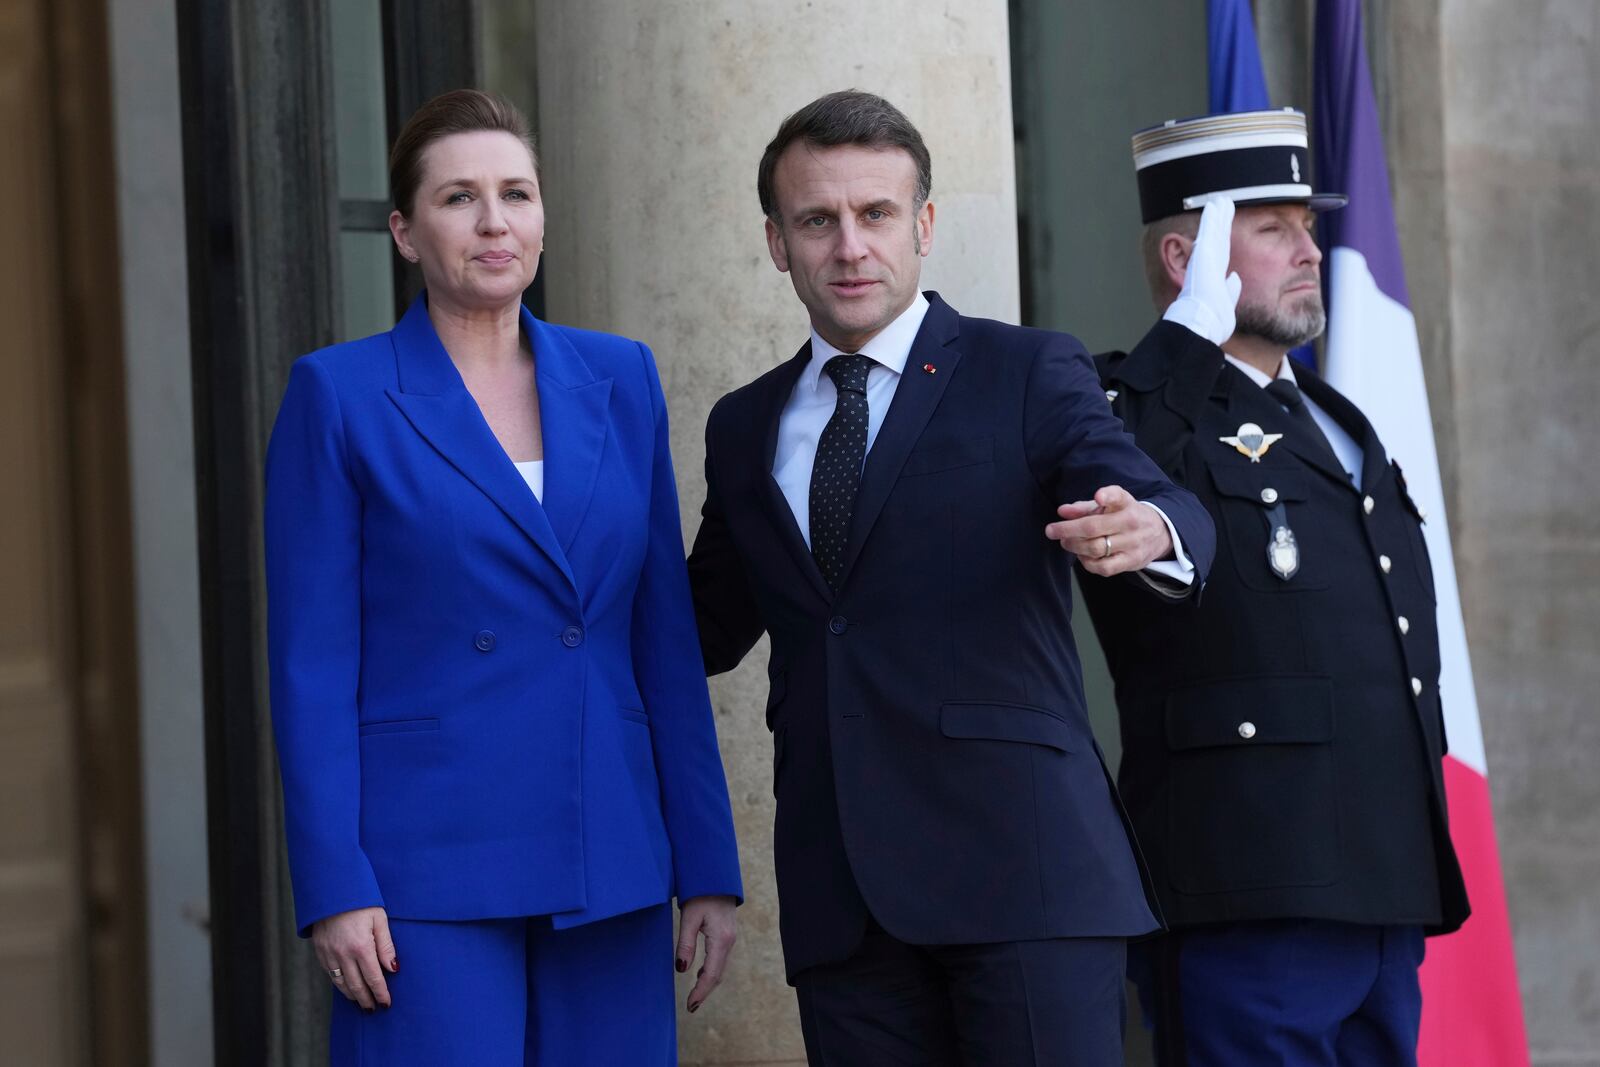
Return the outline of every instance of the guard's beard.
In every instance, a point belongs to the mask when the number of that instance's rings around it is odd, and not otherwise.
[[[1298,347],[1321,335],[1326,326],[1326,317],[1320,294],[1311,291],[1291,309],[1276,311],[1260,304],[1240,302],[1236,308],[1236,335],[1254,336],[1287,348]]]

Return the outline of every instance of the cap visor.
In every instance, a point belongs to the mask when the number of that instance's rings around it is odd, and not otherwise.
[[[1276,197],[1241,199],[1235,201],[1236,206],[1255,206],[1286,203],[1304,203],[1313,213],[1320,213],[1345,207],[1348,203],[1348,195],[1333,193],[1314,193],[1309,197]]]

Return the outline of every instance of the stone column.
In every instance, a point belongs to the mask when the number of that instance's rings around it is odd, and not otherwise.
[[[1600,316],[1596,312],[1592,258],[1600,242],[1600,63],[1600,9],[1590,0],[1534,0],[1513,6],[1486,0],[1443,0],[1438,5],[1442,50],[1444,188],[1457,497],[1453,503],[1459,575],[1474,663],[1533,1063],[1600,1064],[1600,907],[1600,774],[1600,718],[1593,707],[1600,680],[1595,634],[1600,627],[1600,464]]]
[[[807,336],[807,320],[787,278],[770,265],[755,188],[756,167],[763,148],[785,116],[823,92],[852,87],[883,93],[917,123],[932,150],[937,236],[922,277],[965,313],[1016,320],[1019,302],[1007,8],[1003,0],[931,5],[900,0],[865,9],[835,0],[799,4],[774,0],[622,0],[604,4],[537,4],[538,119],[548,215],[544,279],[551,320],[639,337],[654,348],[670,407],[686,538],[693,537],[702,500],[703,423],[714,400],[793,354]],[[700,1013],[679,1020],[685,1062],[798,1063],[804,1059],[792,993],[784,983],[771,859],[771,742],[763,723],[765,646],[738,671],[714,682],[712,691],[740,836],[748,902],[741,912],[741,939],[725,985]]]

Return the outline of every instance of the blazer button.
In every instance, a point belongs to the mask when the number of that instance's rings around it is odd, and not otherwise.
[[[1400,632],[1403,636],[1409,633],[1410,625],[1409,620],[1403,615],[1397,617],[1397,624]]]
[[[842,635],[846,633],[849,625],[847,620],[841,616],[836,616],[831,618],[828,624],[829,630],[835,635]]]
[[[566,647],[573,648],[577,647],[582,643],[584,635],[582,629],[575,625],[571,625],[564,629],[561,635],[561,640]]]
[[[474,638],[474,644],[477,649],[483,652],[490,652],[495,648],[496,642],[496,636],[492,631],[486,630],[482,630],[477,633]]]
[[[1254,724],[1248,721],[1244,721],[1239,724],[1237,731],[1240,737],[1247,740],[1252,739],[1256,734],[1257,730]]]
[[[1414,696],[1420,697],[1423,689],[1423,684],[1420,678],[1414,677],[1411,680],[1411,686]]]
[[[1362,505],[1364,513],[1370,515],[1374,512],[1376,503],[1373,497],[1369,495],[1363,498]]]
[[[1386,555],[1380,555],[1378,560],[1381,571],[1385,574],[1390,573],[1392,566],[1392,560]]]

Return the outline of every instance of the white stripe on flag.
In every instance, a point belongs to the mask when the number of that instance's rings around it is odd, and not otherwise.
[[[1414,318],[1408,308],[1381,292],[1361,253],[1349,247],[1334,247],[1328,262],[1330,313],[1326,359],[1326,379],[1360,408],[1373,425],[1389,453],[1403,467],[1410,493],[1427,515],[1424,531],[1433,566],[1441,658],[1441,697],[1451,755],[1482,775],[1488,772],[1457,583],[1432,424]]]

